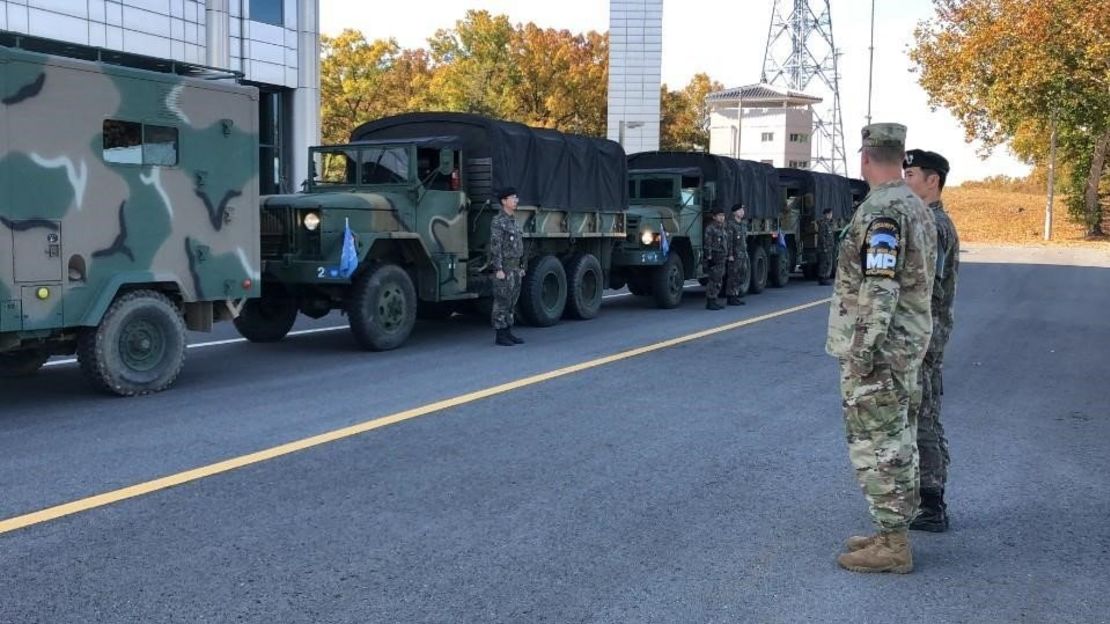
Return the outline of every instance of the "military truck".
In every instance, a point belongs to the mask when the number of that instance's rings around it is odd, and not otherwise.
[[[805,279],[816,279],[818,270],[818,235],[817,220],[826,208],[832,208],[834,232],[848,223],[854,210],[853,198],[860,188],[857,183],[854,190],[848,178],[833,174],[781,167],[778,171],[779,182],[785,193],[783,208],[782,229],[786,234],[789,252],[796,260],[791,262],[792,267],[799,267]]]
[[[598,314],[610,270],[613,243],[625,239],[626,167],[624,152],[616,142],[578,136],[462,113],[411,113],[368,122],[353,131],[348,144],[312,148],[315,170],[304,193],[264,197],[261,210],[263,278],[262,299],[248,302],[235,325],[243,336],[254,342],[278,341],[290,330],[299,312],[316,319],[334,310],[344,311],[357,344],[370,351],[400,347],[410,335],[418,312],[430,316],[474,309],[488,315],[492,289],[488,250],[490,222],[501,206],[493,196],[497,188],[515,186],[521,203],[515,215],[524,232],[526,265],[519,308],[526,322],[548,327],[565,315],[586,320]]]
[[[7,33],[0,33],[0,316],[0,376],[33,374],[53,355],[76,354],[81,370],[98,387],[121,396],[158,392],[173,383],[183,365],[187,330],[209,330],[214,321],[232,318],[245,299],[259,295],[257,90],[237,85],[234,74]]]
[[[749,231],[748,246],[751,268],[745,292],[760,293],[768,283],[769,274],[774,285],[785,285],[786,279],[780,276],[776,238],[781,193],[774,168],[767,164],[702,153],[655,151],[629,155],[629,191],[631,204],[627,219],[627,237],[615,248],[612,288],[626,285],[634,295],[653,297],[658,308],[672,308],[681,304],[685,280],[704,279],[702,233],[712,207],[720,206],[727,212],[737,203],[745,205]]]

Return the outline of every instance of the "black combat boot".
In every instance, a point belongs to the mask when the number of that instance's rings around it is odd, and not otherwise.
[[[946,505],[943,498],[943,490],[937,491],[923,491],[921,493],[921,502],[919,512],[917,516],[910,525],[911,530],[934,532],[945,532],[948,528],[948,517],[946,511]]]
[[[514,346],[515,344],[510,337],[507,329],[496,329],[496,337],[495,344],[502,346]]]
[[[524,340],[516,336],[512,331],[512,327],[510,327],[505,330],[508,337],[514,344],[524,344],[525,342]]]
[[[727,305],[731,306],[735,306],[746,305],[746,302],[742,298],[737,296],[738,297],[729,297],[727,300]]]
[[[717,298],[707,298],[706,303],[706,309],[711,310],[721,310],[725,308],[723,307]]]

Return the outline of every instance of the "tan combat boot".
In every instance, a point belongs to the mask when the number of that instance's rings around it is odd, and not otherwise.
[[[849,552],[853,552],[865,548],[881,536],[879,533],[868,536],[852,536],[847,539],[846,543],[846,547]]]
[[[871,539],[871,543],[858,550],[840,555],[837,559],[839,565],[844,568],[855,572],[876,573],[908,573],[913,571],[912,553],[908,538],[907,532],[903,531],[883,533]]]

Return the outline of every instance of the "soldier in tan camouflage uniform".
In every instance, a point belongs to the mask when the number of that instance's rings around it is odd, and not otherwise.
[[[719,299],[723,286],[728,258],[730,254],[729,243],[729,236],[726,230],[724,210],[719,205],[711,210],[712,221],[705,227],[703,237],[703,259],[708,277],[706,288],[706,308],[712,310],[720,310],[724,308]]]
[[[817,250],[818,260],[818,276],[820,285],[828,285],[831,279],[832,265],[836,251],[836,243],[832,225],[832,209],[825,208],[818,222],[818,246]]]
[[[524,250],[522,229],[516,221],[514,215],[519,200],[514,188],[504,188],[497,193],[501,208],[491,221],[490,250],[490,265],[494,272],[493,287],[494,299],[491,318],[496,334],[495,344],[503,346],[511,346],[525,342],[512,333],[514,322],[514,309],[519,298],[524,271],[522,263]]]
[[[737,204],[732,207],[732,216],[727,225],[730,253],[726,270],[727,277],[726,284],[727,304],[731,306],[746,305],[742,298],[750,276],[749,260],[747,248],[747,226],[744,221],[745,209],[743,205]]]
[[[959,261],[959,240],[954,224],[944,209],[941,196],[949,169],[948,161],[936,152],[909,150],[903,166],[906,183],[931,209],[937,226],[937,261],[931,303],[933,330],[921,372],[922,400],[917,423],[917,442],[920,459],[921,510],[909,528],[942,533],[949,527],[944,496],[949,460],[948,445],[939,416],[943,386],[941,377],[943,353],[953,326],[953,308]]]
[[[872,190],[856,212],[841,245],[828,327],[827,352],[840,360],[841,389],[850,459],[866,498],[877,533],[871,536],[849,538],[848,551],[838,557],[839,565],[855,572],[912,572],[912,556],[907,533],[918,507],[918,465],[915,418],[920,400],[919,371],[932,330],[930,300],[936,264],[936,227],[931,213],[902,180],[901,166],[904,155],[905,125],[884,123],[864,127],[861,170]]]

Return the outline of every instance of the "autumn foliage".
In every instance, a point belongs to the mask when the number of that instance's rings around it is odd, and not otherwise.
[[[575,34],[566,30],[544,29],[531,23],[513,25],[506,16],[471,10],[453,28],[439,30],[430,37],[426,48],[402,49],[394,39],[369,41],[358,31],[349,29],[334,37],[322,36],[321,85],[322,136],[325,143],[343,143],[352,129],[366,121],[399,113],[423,110],[471,112],[572,133],[599,136],[606,136],[609,36],[595,32]],[[710,90],[722,87],[700,73],[681,91],[670,91],[663,87],[661,145],[665,149],[706,149],[708,145],[708,116],[703,98]]]

